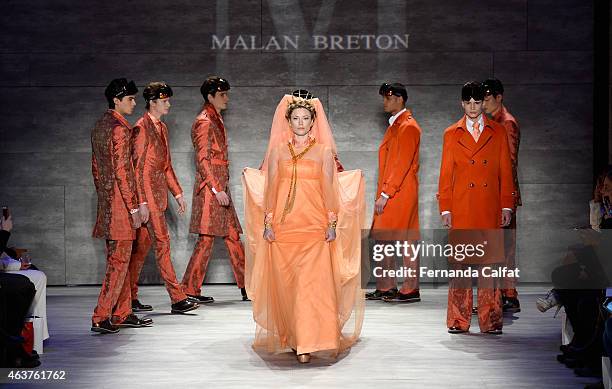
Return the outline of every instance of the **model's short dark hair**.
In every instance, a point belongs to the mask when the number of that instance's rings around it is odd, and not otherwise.
[[[108,103],[110,109],[114,109],[115,105],[113,99],[117,97],[120,101],[124,97],[130,95],[135,95],[139,92],[134,82],[135,81],[129,81],[125,78],[118,78],[112,80],[106,88],[104,93]]]
[[[152,82],[147,85],[143,91],[143,96],[146,103],[145,108],[148,109],[150,108],[150,101],[159,99],[168,98],[172,96],[173,92],[171,88],[164,82]]]
[[[393,83],[391,84],[387,83],[383,83],[379,89],[379,94],[383,96],[389,96],[393,95],[397,96],[402,97],[404,104],[407,100],[407,91],[404,85],[400,83]]]
[[[497,79],[486,79],[482,84],[484,90],[484,94],[485,96],[492,95],[495,97],[501,94],[502,96],[504,92],[504,88],[503,85],[501,81]]]
[[[208,102],[208,94],[215,96],[216,92],[222,91],[226,91],[230,89],[230,84],[226,79],[216,76],[209,76],[204,82],[201,87],[200,91],[206,102]]]
[[[473,98],[476,101],[482,101],[484,98],[484,90],[481,83],[474,81],[470,81],[465,84],[462,88],[461,93],[461,97],[462,101],[469,101]]]

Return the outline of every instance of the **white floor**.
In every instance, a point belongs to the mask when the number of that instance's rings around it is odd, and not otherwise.
[[[169,315],[169,298],[161,286],[141,288],[141,301],[155,306],[156,310],[150,315],[155,321],[154,328],[124,329],[118,334],[96,335],[89,331],[91,314],[99,289],[92,287],[49,288],[47,305],[51,338],[46,342],[40,370],[62,370],[66,372],[66,380],[41,383],[40,387],[109,388],[154,387],[194,388],[231,387],[332,387],[461,388],[579,388],[596,380],[575,377],[573,372],[554,360],[560,343],[560,320],[552,318],[552,311],[543,314],[537,311],[534,304],[535,298],[545,292],[545,287],[527,287],[519,289],[523,312],[505,317],[504,334],[500,336],[485,335],[475,332],[468,335],[451,335],[446,332],[446,288],[421,290],[422,303],[396,305],[380,302],[368,302],[361,340],[351,350],[336,361],[313,359],[309,365],[299,365],[291,353],[272,356],[255,353],[250,346],[254,329],[249,303],[239,301],[239,291],[235,286],[215,285],[206,288],[205,294],[215,296],[216,303],[201,308],[191,315]],[[3,371],[0,384],[10,382]],[[474,319],[472,330],[479,331]]]

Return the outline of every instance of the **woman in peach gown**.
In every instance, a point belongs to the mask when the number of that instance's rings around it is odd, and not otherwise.
[[[309,362],[311,353],[320,352],[334,356],[348,348],[358,339],[363,318],[363,302],[360,282],[361,250],[361,230],[364,220],[364,181],[360,170],[337,173],[335,144],[319,99],[307,100],[286,95],[279,104],[273,121],[270,142],[261,170],[246,168],[243,175],[247,237],[246,287],[253,304],[253,313],[257,328],[254,346],[272,352],[283,352],[292,349],[301,363]]]

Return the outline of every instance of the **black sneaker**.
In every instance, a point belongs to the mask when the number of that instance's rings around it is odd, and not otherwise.
[[[140,318],[133,314],[130,314],[127,318],[120,323],[114,324],[118,327],[124,327],[135,328],[148,327],[152,325],[153,324],[153,320],[149,318]]]
[[[188,299],[183,300],[171,305],[171,313],[178,313],[180,314],[188,312],[196,309],[199,308],[199,304],[193,302]]]
[[[211,296],[207,296],[197,295],[199,296],[193,295],[187,295],[189,300],[195,303],[202,304],[214,303],[214,298]]]
[[[519,300],[516,298],[504,298],[503,302],[503,312],[505,312],[516,313],[521,311],[520,306]]]
[[[115,333],[119,332],[119,328],[111,323],[110,319],[107,319],[97,323],[92,323],[91,330],[91,331],[103,334],[111,333]]]
[[[136,300],[132,300],[132,311],[135,312],[143,312],[152,311],[153,309],[154,308],[150,305],[142,304],[137,298]]]

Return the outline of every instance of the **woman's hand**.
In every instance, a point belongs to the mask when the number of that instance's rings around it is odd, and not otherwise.
[[[264,229],[263,238],[270,243],[274,241],[275,241],[275,235],[273,230],[271,229],[273,228],[266,228]]]
[[[325,235],[325,241],[327,242],[331,242],[335,240],[336,238],[336,229],[332,228],[328,228]]]

